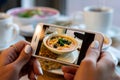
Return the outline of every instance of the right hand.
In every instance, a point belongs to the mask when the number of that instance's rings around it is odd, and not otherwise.
[[[77,80],[120,80],[120,75],[119,77],[117,73],[116,75],[115,68],[115,64],[113,59],[111,55],[109,54],[111,53],[106,52],[102,52],[101,55],[97,47],[92,45],[94,44],[93,43],[96,44],[93,42],[90,47],[89,48],[85,57],[82,61],[79,68],[73,68],[69,66],[70,67],[63,67],[62,69],[65,75],[64,76],[66,80],[74,80],[72,79]]]

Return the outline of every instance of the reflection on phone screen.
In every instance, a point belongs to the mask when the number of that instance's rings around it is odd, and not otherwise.
[[[55,27],[47,25],[44,25],[43,28],[42,34],[39,35],[44,35],[39,41],[37,49],[35,55],[43,56],[45,57],[54,59],[62,61],[67,62],[74,64],[79,65],[81,61],[85,56],[87,50],[92,41],[94,40],[95,34],[91,33],[89,33],[81,31],[82,32],[68,28]],[[57,69],[61,68],[62,64],[60,63],[55,62],[47,60],[41,59],[40,60],[41,64],[43,69],[46,70],[50,70]]]

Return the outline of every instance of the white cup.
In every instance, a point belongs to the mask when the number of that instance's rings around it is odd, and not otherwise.
[[[6,44],[7,46],[9,42],[10,43],[12,41],[18,36],[19,32],[19,28],[14,22],[13,24],[13,20],[11,16],[5,13],[0,13],[0,48],[2,48],[6,46]]]
[[[113,15],[113,11],[114,12],[112,8],[106,7],[100,7],[92,6],[88,6],[84,8],[82,12],[77,12],[74,16],[75,20],[74,18],[74,22],[76,19],[77,23],[79,20],[79,23],[83,23],[85,26],[87,30],[89,30],[98,31],[106,34],[108,33],[106,33],[108,29],[112,26]]]

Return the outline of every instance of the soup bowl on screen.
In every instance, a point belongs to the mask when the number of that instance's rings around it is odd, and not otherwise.
[[[47,36],[43,39],[43,43],[45,46],[46,47],[52,52],[60,55],[63,54],[71,53],[72,52],[77,49],[78,45],[78,44],[77,40],[72,37],[66,35],[60,34],[51,34]]]

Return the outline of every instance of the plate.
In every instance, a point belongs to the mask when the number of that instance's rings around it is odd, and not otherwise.
[[[0,51],[1,51],[7,48],[11,45],[16,43],[17,42],[21,40],[25,40],[26,39],[22,36],[20,35],[18,36],[17,36],[15,40],[12,41],[5,46],[4,47],[0,47]]]
[[[108,30],[106,35],[112,38],[120,36],[120,27],[117,26],[113,26]]]
[[[20,34],[24,36],[31,37],[33,35],[35,28],[34,29],[35,26],[31,24],[27,25],[22,25],[18,24],[20,29]]]
[[[67,55],[63,55],[58,57],[57,60],[60,60],[68,62],[73,63],[77,60],[79,53],[79,52],[80,51],[76,50]],[[54,70],[48,70],[48,72],[60,75],[63,75],[63,73],[61,69],[56,69]]]
[[[115,37],[120,36],[120,27],[114,25],[109,29],[108,29],[107,33],[104,35],[106,35],[112,38]],[[78,24],[80,25],[75,25],[71,26],[72,28],[79,29],[84,29],[85,31],[86,27],[85,24]]]
[[[35,24],[24,25],[18,22],[17,23],[19,26],[20,30],[20,34],[24,36],[31,37],[33,35],[35,28]],[[63,16],[61,15],[58,17],[57,18],[53,23],[54,24],[64,26],[70,26],[72,23],[69,17],[67,16]]]

